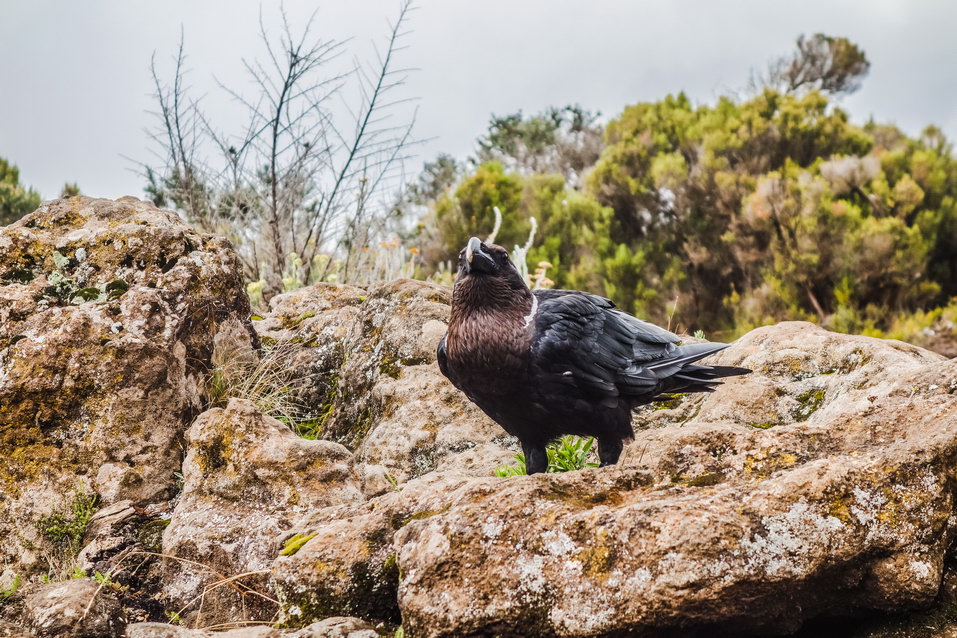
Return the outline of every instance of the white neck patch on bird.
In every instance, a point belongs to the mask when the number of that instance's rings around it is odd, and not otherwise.
[[[524,317],[524,324],[526,327],[530,325],[537,311],[538,307],[538,300],[534,293],[532,295],[532,305],[529,314]]]

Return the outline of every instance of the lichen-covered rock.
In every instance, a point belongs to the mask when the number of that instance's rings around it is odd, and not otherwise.
[[[388,484],[378,479],[388,474],[391,483],[401,483],[439,468],[487,476],[495,466],[510,460],[518,445],[460,393],[439,372],[435,363],[436,346],[446,331],[450,298],[448,289],[420,281],[404,279],[371,287],[367,292],[351,286],[319,284],[273,298],[271,313],[255,324],[260,335],[269,342],[299,343],[303,369],[312,375],[310,408],[322,417],[322,437],[340,442],[356,452],[359,463],[368,466],[368,495],[380,494]]]
[[[143,507],[135,506],[131,501],[125,500],[101,508],[94,513],[87,526],[83,538],[83,547],[76,556],[75,567],[89,574],[99,572],[103,574],[114,573],[124,568],[123,560],[128,558],[131,551],[159,551],[161,534],[168,522],[167,504]]]
[[[115,201],[78,197],[45,202],[37,211],[0,230],[0,563],[24,575],[50,567],[44,557],[54,553],[50,536],[37,529],[43,518],[71,522],[78,493],[106,505],[119,501],[156,502],[172,496],[181,459],[179,439],[200,408],[200,387],[217,343],[247,349],[255,338],[248,321],[249,310],[237,258],[226,240],[195,233],[174,214],[130,197]]]
[[[384,467],[399,484],[438,469],[488,477],[495,467],[511,461],[518,448],[516,441],[470,402],[441,374],[434,362],[402,368],[395,377],[381,374],[370,391],[373,400],[384,406],[381,413],[373,423],[356,451],[358,461]]]
[[[398,593],[405,627],[416,637],[476,634],[589,636],[612,632],[651,636],[669,628],[695,627],[726,631],[789,632],[817,614],[906,610],[931,603],[939,589],[945,553],[955,533],[953,468],[957,462],[957,363],[905,344],[830,333],[808,324],[793,323],[755,330],[719,356],[720,362],[753,368],[752,375],[731,380],[712,394],[678,401],[649,412],[649,427],[639,431],[620,467],[502,480],[498,490],[453,505],[448,511],[409,524],[395,534],[401,578]]]
[[[351,617],[331,617],[297,630],[284,630],[261,626],[232,629],[225,631],[206,631],[199,629],[193,629],[158,623],[139,623],[128,626],[126,638],[378,638],[379,634],[367,622]]]
[[[281,604],[281,621],[298,627],[331,615],[344,613],[376,621],[400,622],[396,594],[399,578],[394,539],[396,531],[411,523],[446,511],[451,505],[474,491],[488,490],[495,482],[495,478],[477,479],[451,473],[432,472],[357,507],[342,506],[317,511],[299,521],[293,538],[306,541],[277,559],[272,566],[273,585]]]
[[[374,391],[376,384],[383,378],[399,378],[407,367],[427,364],[434,361],[436,347],[449,313],[449,290],[425,282],[401,279],[372,287],[359,312],[358,322],[344,346],[349,354],[339,374],[339,395],[335,412],[324,435],[356,449],[389,408],[388,397]]]
[[[361,313],[360,306],[366,299],[366,290],[354,286],[326,283],[319,283],[272,297],[269,303],[271,312],[263,316],[254,316],[253,324],[265,347],[282,349],[283,365],[298,372],[294,385],[294,400],[322,425],[329,415],[338,392],[339,370],[347,359],[345,343],[357,328]]]
[[[352,468],[352,454],[342,446],[331,441],[299,439],[287,426],[261,413],[251,402],[232,398],[225,409],[216,408],[201,414],[187,433],[188,454],[183,465],[183,492],[163,536],[163,552],[189,562],[168,560],[163,570],[164,596],[175,608],[198,612],[197,598],[211,583],[243,573],[262,572],[242,579],[238,582],[261,593],[269,593],[268,570],[273,560],[283,551],[282,537],[304,513],[344,503],[357,503],[362,500],[359,481]],[[272,603],[253,592],[242,597],[233,587],[219,586],[203,595],[202,616],[205,623],[243,619],[268,619],[277,611]]]
[[[126,620],[121,606],[111,593],[89,578],[77,578],[58,584],[43,586],[26,598],[24,605],[24,626],[39,638],[106,638],[122,636],[126,625]]]

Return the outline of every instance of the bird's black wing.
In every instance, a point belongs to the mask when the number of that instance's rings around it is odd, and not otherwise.
[[[576,389],[597,398],[610,407],[617,404],[619,395],[635,396],[654,393],[661,377],[648,365],[668,359],[677,349],[675,344],[680,338],[665,330],[615,309],[609,300],[593,295],[572,291],[535,291],[539,306],[533,319],[535,332],[532,344],[532,358],[533,372],[540,387],[545,391],[560,393]]]
[[[661,392],[709,392],[721,383],[720,378],[750,373],[743,367],[694,365],[698,361],[725,348],[730,344],[708,342],[678,345],[680,338],[675,334],[616,309],[609,300],[593,295],[572,291],[534,291],[540,305],[534,318],[535,331],[532,348],[533,371],[541,389],[555,397],[572,390],[587,393],[609,407],[617,405],[620,396],[645,403]]]

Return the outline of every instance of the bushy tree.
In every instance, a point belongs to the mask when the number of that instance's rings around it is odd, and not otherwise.
[[[38,193],[31,188],[26,188],[20,183],[19,170],[16,166],[0,157],[0,226],[12,223],[38,207],[41,201]]]
[[[585,170],[595,162],[601,150],[601,127],[597,125],[598,114],[589,111],[577,105],[560,108],[553,107],[533,116],[524,116],[521,111],[505,116],[493,116],[489,123],[487,132],[477,140],[478,151],[475,159],[479,164],[494,161],[503,164],[508,170],[526,174],[542,173],[547,174],[560,174],[574,186],[579,184]]]
[[[764,77],[759,80],[766,87],[789,93],[814,90],[832,94],[852,93],[860,88],[861,81],[871,68],[864,51],[846,38],[830,36],[818,33],[810,37],[799,36],[796,42],[796,51],[771,62]]]
[[[496,205],[506,216],[497,240],[507,246],[524,242],[534,216],[540,229],[528,257],[530,269],[543,260],[557,286],[579,288],[611,296],[624,310],[686,330],[737,331],[785,319],[808,319],[839,330],[899,334],[921,318],[952,316],[950,299],[957,296],[957,162],[945,136],[933,126],[914,139],[892,126],[871,122],[859,127],[821,91],[847,90],[866,68],[864,54],[844,40],[819,36],[798,44],[807,65],[798,64],[785,91],[766,88],[747,99],[721,98],[715,104],[695,105],[683,94],[630,106],[606,125],[600,157],[576,174],[586,176],[582,184],[515,158],[536,145],[492,144],[503,161],[478,164],[432,202],[426,228],[435,229],[432,254],[451,259],[469,237],[490,232]],[[482,138],[482,149],[500,137],[538,140],[539,125],[514,118]],[[831,62],[824,64],[815,57],[826,53]],[[535,157],[549,157],[549,151],[535,150]]]

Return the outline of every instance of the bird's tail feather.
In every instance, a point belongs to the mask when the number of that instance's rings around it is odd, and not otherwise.
[[[721,383],[720,378],[747,374],[752,371],[746,368],[731,366],[714,366],[694,365],[695,362],[723,349],[731,344],[715,343],[702,343],[680,346],[671,358],[647,366],[660,378],[661,392],[711,392]]]
[[[751,373],[753,371],[744,367],[726,366],[705,366],[689,365],[680,370],[675,376],[678,376],[694,380],[716,379],[724,377],[742,375]]]
[[[652,370],[659,379],[670,376],[687,369],[690,364],[728,347],[731,344],[708,342],[679,346],[669,357],[644,365],[647,369]]]

